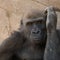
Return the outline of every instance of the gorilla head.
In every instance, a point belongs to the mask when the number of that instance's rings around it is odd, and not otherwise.
[[[24,29],[24,34],[27,39],[31,42],[36,43],[42,43],[46,41],[47,34],[46,23],[46,13],[45,15],[43,11],[30,11],[27,15],[26,13],[26,17],[25,15],[24,17],[21,21],[21,25],[23,29],[24,27],[23,31]]]

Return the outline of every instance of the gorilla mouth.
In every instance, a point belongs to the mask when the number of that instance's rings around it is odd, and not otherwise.
[[[34,40],[40,40],[40,36],[31,36],[31,39]]]
[[[38,37],[33,37],[33,39],[38,40],[40,38]]]

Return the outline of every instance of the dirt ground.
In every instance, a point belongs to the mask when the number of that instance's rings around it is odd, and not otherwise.
[[[41,10],[46,8],[47,7],[52,5],[53,6],[60,8],[60,1],[58,0],[0,0],[0,45],[4,40],[5,39],[10,35],[12,31],[17,30],[19,29],[17,28],[21,25],[20,24],[19,25],[20,21],[24,14],[25,13],[30,9],[32,8],[35,9],[40,9]],[[58,22],[57,25],[59,29],[60,27],[60,13],[57,13],[58,17]]]

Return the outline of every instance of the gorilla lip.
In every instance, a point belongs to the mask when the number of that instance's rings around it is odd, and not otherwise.
[[[39,40],[40,37],[37,37],[35,36],[31,39],[38,40]]]

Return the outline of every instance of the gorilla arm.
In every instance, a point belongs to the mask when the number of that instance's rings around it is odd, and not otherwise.
[[[46,48],[45,49],[44,60],[60,60],[58,57],[59,56],[58,53],[58,47],[60,43],[59,44],[59,39],[57,34],[57,30],[56,32],[54,31],[55,32],[51,33],[52,34],[47,36]]]
[[[59,47],[59,39],[56,27],[57,21],[57,16],[55,10],[55,8],[53,7],[48,7],[47,10],[47,39],[45,51],[44,58],[44,60],[60,60],[59,57],[58,52],[58,48],[56,47]]]
[[[21,48],[21,47],[23,43],[23,36],[19,33],[21,32],[16,32],[16,30],[13,34],[12,32],[12,35],[8,38],[5,40],[4,41],[0,46],[0,60],[9,60],[13,54],[16,50],[17,49]]]

